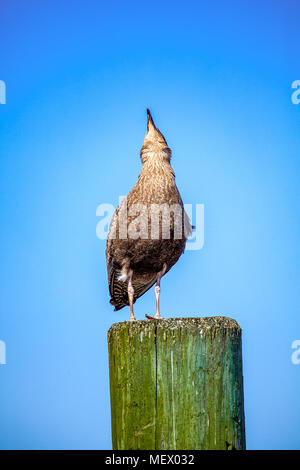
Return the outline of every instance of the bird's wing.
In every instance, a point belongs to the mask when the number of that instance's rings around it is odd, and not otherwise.
[[[135,295],[135,300],[140,297],[152,287],[155,283],[157,279],[157,275],[155,274],[152,279],[148,282],[147,283],[141,282],[140,283],[138,279],[134,281],[133,282],[134,289]]]
[[[118,310],[129,304],[128,299],[127,287],[127,283],[118,280],[119,271],[118,273],[114,268],[108,270],[108,275],[109,293],[111,297],[110,303],[115,306],[115,310]]]
[[[124,307],[129,305],[128,292],[128,281],[122,281],[118,279],[120,272],[111,267],[108,272],[109,291],[111,298],[110,303],[115,306],[115,310],[118,310]],[[133,279],[134,297],[134,302],[152,287],[156,281],[156,273],[149,281],[145,283],[145,280]]]

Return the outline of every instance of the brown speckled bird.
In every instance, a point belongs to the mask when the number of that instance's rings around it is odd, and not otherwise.
[[[192,230],[188,217],[183,209],[183,203],[175,182],[175,175],[170,164],[171,152],[163,135],[156,127],[149,110],[147,108],[147,129],[140,155],[142,163],[142,168],[136,184],[125,199],[121,202],[116,210],[112,219],[107,240],[106,255],[108,274],[109,291],[111,298],[110,303],[118,310],[127,305],[130,305],[130,320],[136,320],[133,311],[133,303],[155,284],[156,310],[154,317],[145,316],[150,319],[162,318],[159,311],[160,280],[178,260],[185,248],[186,240]]]

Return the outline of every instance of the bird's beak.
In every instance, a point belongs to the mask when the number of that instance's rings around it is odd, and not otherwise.
[[[147,131],[148,131],[152,128],[156,129],[152,116],[149,109],[147,107]]]

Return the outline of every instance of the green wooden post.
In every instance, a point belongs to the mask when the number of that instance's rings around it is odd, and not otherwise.
[[[112,429],[113,449],[118,450],[144,449],[153,450],[239,449],[245,449],[245,432],[242,363],[241,329],[235,320],[225,317],[209,317],[207,318],[184,318],[116,323],[109,329],[108,336]]]

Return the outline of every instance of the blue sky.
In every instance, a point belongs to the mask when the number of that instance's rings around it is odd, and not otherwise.
[[[156,123],[165,136],[173,152],[172,163],[184,202],[205,204],[205,243],[202,251],[188,251],[162,281],[161,310],[165,317],[227,315],[236,319],[243,329],[243,347],[247,446],[251,449],[300,449],[299,417],[300,365],[293,365],[291,343],[300,338],[299,251],[300,106],[291,103],[291,83],[299,78],[299,4],[295,1],[205,1],[195,2],[93,1],[53,2],[2,0],[0,25],[1,55],[0,79],[6,82],[6,105],[0,105],[0,183],[1,225],[0,339],[7,344],[7,365],[0,365],[0,447],[8,449],[107,449],[111,448],[107,347],[105,334],[112,323],[129,319],[128,308],[115,313],[109,303],[104,252],[106,243],[96,238],[96,207],[101,203],[117,204],[119,195],[127,194],[136,181],[140,168],[139,152],[146,129],[146,107],[150,107]],[[134,305],[137,318],[154,312],[154,292],[150,291]]]

